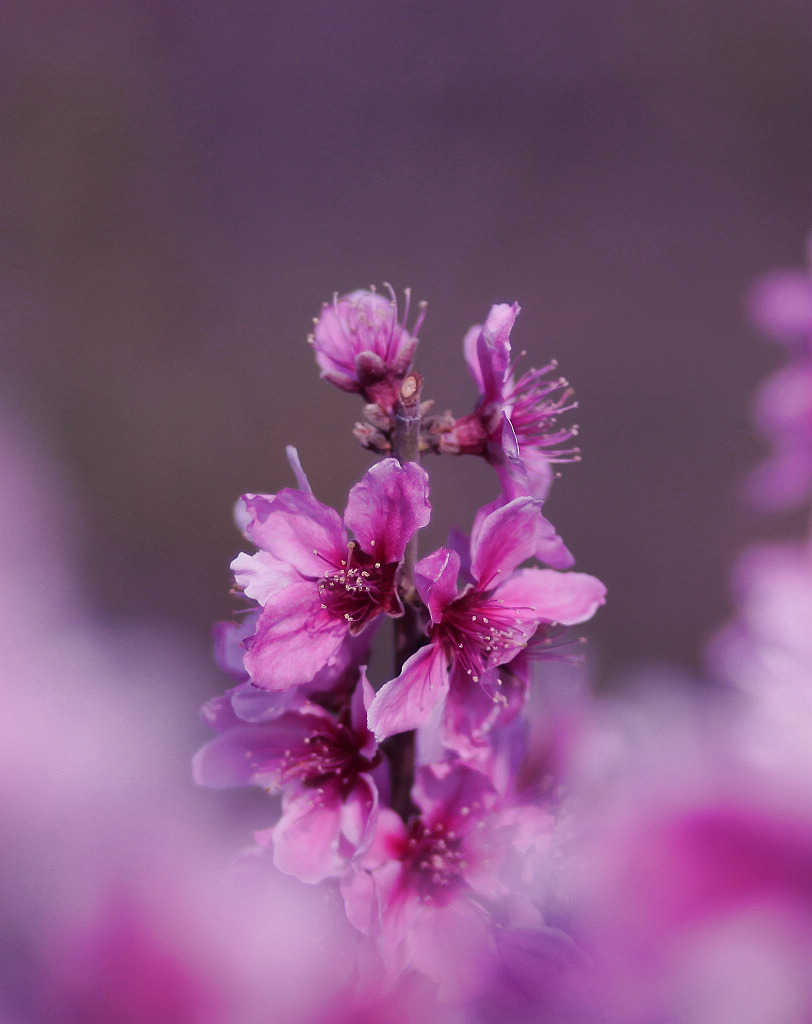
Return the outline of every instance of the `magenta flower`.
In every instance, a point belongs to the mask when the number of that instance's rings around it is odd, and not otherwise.
[[[381,760],[374,738],[367,728],[366,713],[374,692],[362,673],[349,706],[337,720],[321,706],[302,699],[297,709],[248,722],[239,717],[228,697],[215,698],[204,710],[204,716],[221,734],[198,751],[193,764],[197,783],[215,787],[250,785],[283,792],[283,812],[280,821],[269,831],[256,834],[259,842],[272,846],[277,868],[311,884],[344,872],[352,858],[367,847],[374,834],[379,792],[371,774]]]
[[[239,588],[262,606],[254,635],[246,640],[245,666],[254,685],[271,691],[309,683],[322,668],[333,664],[347,633],[359,634],[382,613],[397,617],[404,611],[397,590],[399,568],[408,542],[417,529],[427,524],[430,514],[427,473],[413,462],[402,466],[394,459],[387,459],[372,467],[350,493],[343,523],[339,515],[306,492],[286,489],[275,496],[247,495],[243,498],[252,518],[245,533],[261,550],[254,555],[240,554],[231,565]],[[346,526],[354,532],[355,540],[348,540]]]
[[[558,416],[576,407],[569,384],[562,378],[548,379],[547,375],[557,367],[554,361],[539,370],[531,370],[516,381],[511,356],[510,332],[521,307],[517,303],[493,305],[484,325],[471,328],[464,341],[465,354],[469,369],[481,394],[474,413],[457,420],[452,431],[444,435],[441,444],[444,451],[482,455],[495,466],[508,500],[520,496],[546,497],[552,481],[552,464],[579,459],[578,449],[562,447],[576,435],[577,428],[562,428],[557,425]]]
[[[488,984],[497,966],[493,922],[482,904],[506,893],[499,873],[507,843],[500,830],[496,791],[484,775],[462,765],[427,765],[419,769],[412,796],[421,813],[406,825],[390,810],[381,810],[376,839],[353,873],[341,880],[348,917],[360,930],[374,937],[393,972],[414,968],[438,982],[440,999],[460,999],[476,993]]]
[[[390,295],[389,300],[373,290],[357,290],[340,297],[336,293],[332,303],[324,305],[309,341],[313,345],[323,377],[344,391],[362,394],[367,402],[376,404],[388,412],[393,412],[397,404],[400,383],[408,372],[418,341],[416,336],[423,321],[425,305],[421,304],[417,320],[409,333],[406,328],[410,304],[410,290],[406,290],[406,306],[402,321],[399,321],[396,296],[391,286],[386,285]]]
[[[421,561],[416,568],[416,586],[430,613],[429,643],[407,660],[400,675],[380,689],[370,709],[369,722],[378,739],[426,724],[451,687],[466,689],[488,686],[488,670],[516,658],[542,623],[576,624],[588,620],[605,598],[605,586],[594,577],[578,573],[561,573],[548,569],[517,569],[535,550],[539,525],[538,502],[530,498],[518,498],[477,520],[471,540],[471,581],[458,592],[457,581],[461,565],[460,553],[444,547]]]

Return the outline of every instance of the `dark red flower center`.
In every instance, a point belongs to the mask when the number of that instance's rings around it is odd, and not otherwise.
[[[448,657],[455,660],[473,681],[478,683],[487,668],[507,662],[525,646],[525,625],[514,608],[507,607],[500,601],[473,589],[450,603],[445,610],[441,621],[431,627],[430,633],[442,646]]]
[[[341,564],[327,571],[318,584],[322,605],[333,617],[346,619],[352,633],[357,634],[381,611],[395,616],[400,613],[401,608],[396,589],[397,562],[382,563],[359,548],[355,542],[349,542],[346,558],[341,560]]]

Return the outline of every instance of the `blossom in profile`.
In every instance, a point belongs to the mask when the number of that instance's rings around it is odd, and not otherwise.
[[[578,431],[576,427],[560,427],[557,422],[560,415],[577,407],[570,386],[564,378],[548,376],[558,368],[554,361],[538,370],[533,369],[516,379],[511,358],[510,332],[520,311],[520,305],[494,304],[483,326],[473,326],[464,340],[465,355],[469,370],[480,392],[479,400],[473,413],[456,421],[452,429],[442,436],[441,450],[461,454],[476,454],[484,457],[496,468],[507,500],[523,495],[544,498],[549,491],[553,476],[552,466],[556,463],[578,460],[578,450],[568,444]]]
[[[495,509],[478,521],[471,539],[470,580],[459,591],[457,584],[462,564],[459,552],[443,547],[417,564],[415,575],[416,587],[430,614],[429,642],[407,660],[399,676],[382,686],[370,709],[370,724],[379,739],[426,724],[451,687],[467,691],[488,686],[490,679],[500,679],[487,671],[515,659],[542,623],[573,625],[588,620],[605,599],[605,586],[593,576],[577,573],[561,573],[551,569],[516,568],[535,553],[539,520],[538,501],[524,496]]]
[[[378,405],[387,412],[393,412],[396,407],[400,383],[409,371],[418,341],[417,336],[425,314],[425,305],[421,304],[417,320],[410,330],[406,327],[410,306],[410,290],[406,290],[404,316],[400,319],[395,291],[388,284],[389,299],[375,291],[359,289],[339,297],[336,293],[331,303],[325,303],[309,340],[312,345],[323,377],[342,390],[362,395],[367,402]]]
[[[429,522],[428,474],[413,462],[403,466],[390,457],[372,467],[350,493],[344,519],[306,492],[287,489],[275,495],[245,495],[244,501],[251,518],[245,533],[260,549],[255,555],[241,553],[232,564],[237,586],[262,607],[254,634],[243,641],[246,651],[244,663],[253,684],[269,691],[309,683],[323,667],[333,665],[347,633],[359,634],[382,613],[397,617],[404,611],[397,589],[399,568],[407,545],[415,531]],[[354,532],[355,540],[348,540],[347,526]]]

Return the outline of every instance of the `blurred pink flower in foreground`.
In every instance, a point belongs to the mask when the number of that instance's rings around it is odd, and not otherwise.
[[[786,270],[767,275],[754,287],[750,300],[750,316],[756,326],[783,344],[791,355],[789,364],[777,371],[761,388],[756,398],[754,418],[761,434],[773,445],[774,451],[770,458],[751,475],[747,487],[748,496],[756,506],[766,509],[792,507],[812,495],[812,269],[805,272]],[[810,241],[810,264],[812,268],[812,241]]]
[[[202,813],[188,771],[188,755],[196,740],[187,731],[199,681],[208,670],[185,654],[177,639],[146,628],[107,629],[90,615],[69,552],[77,525],[64,481],[18,424],[0,411],[0,608],[4,623],[0,694],[0,768],[6,781],[0,792],[0,946],[0,1019],[11,1024],[327,1024],[440,1021],[430,989],[413,977],[387,990],[378,961],[345,916],[338,893],[307,887],[279,873],[263,850],[247,855],[230,873],[223,870],[235,852],[226,822]],[[32,610],[49,625],[32,639]],[[52,514],[58,490],[60,516]]]
[[[587,956],[581,970],[562,976],[566,1019],[609,1024],[717,1024],[728,1021],[738,1024],[804,1024],[812,1018],[812,790],[808,773],[788,764],[774,771],[754,762],[739,731],[758,710],[724,696],[658,681],[650,674],[641,691],[609,704],[581,752],[580,763],[570,780],[570,801],[556,838],[562,857],[555,885],[566,907],[567,929]]]

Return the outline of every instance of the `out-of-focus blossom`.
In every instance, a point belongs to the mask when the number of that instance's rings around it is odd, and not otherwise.
[[[757,507],[768,509],[791,507],[809,498],[812,493],[812,276],[808,273],[787,270],[769,275],[756,285],[751,296],[750,313],[755,324],[787,347],[790,354],[790,363],[778,371],[762,386],[755,400],[754,418],[759,431],[773,446],[772,456],[752,474],[747,484],[747,495]]]
[[[356,871],[341,883],[350,920],[379,944],[387,964],[395,974],[411,968],[425,974],[437,982],[440,1000],[458,1001],[479,994],[491,984],[498,972],[497,923],[490,910],[509,893],[504,872],[514,843],[524,825],[547,834],[551,818],[528,807],[524,823],[521,809],[501,809],[496,790],[484,775],[462,764],[447,763],[419,768],[412,796],[420,813],[406,824],[390,811],[381,811],[376,840]]]
[[[274,496],[246,495],[244,501],[252,517],[245,533],[261,549],[256,555],[240,554],[232,565],[238,587],[262,606],[254,635],[243,641],[246,648],[245,664],[253,683],[267,690],[281,690],[310,682],[319,671],[334,662],[347,633],[358,634],[382,612],[395,617],[404,611],[397,591],[398,574],[405,549],[414,532],[429,521],[428,478],[424,470],[412,462],[401,467],[395,459],[387,459],[372,467],[351,491],[344,518],[305,492],[286,489]],[[346,527],[353,530],[356,539],[349,542]]]
[[[758,546],[742,554],[734,570],[732,587],[738,611],[731,622],[715,636],[707,652],[710,670],[746,695],[747,704],[755,710],[741,722],[751,757],[766,768],[789,767],[794,777],[812,786],[812,631],[812,549],[808,540],[801,544],[775,544]]]
[[[751,291],[748,306],[751,319],[756,326],[770,336],[794,350],[805,350],[808,354],[812,346],[812,277],[809,271],[791,270],[782,270],[767,274],[758,281]],[[812,268],[812,235],[807,244],[808,263]]]
[[[560,918],[586,957],[577,970],[561,973],[558,997],[568,1009],[563,1019],[599,1021],[603,1024],[717,1024],[721,1022],[806,1024],[812,1014],[812,827],[808,772],[779,759],[769,766],[752,758],[747,719],[761,717],[758,705],[737,700],[732,692],[661,684],[652,672],[646,680],[646,690],[606,704],[574,760],[548,866],[554,865],[547,891],[557,896]],[[780,730],[772,740],[781,744]]]
[[[379,690],[369,714],[370,724],[379,739],[427,723],[452,686],[467,691],[500,682],[498,675],[488,674],[488,669],[508,663],[522,651],[541,623],[575,624],[588,620],[605,598],[605,587],[591,575],[530,568],[518,571],[516,567],[533,555],[539,521],[538,503],[532,498],[519,498],[490,512],[478,523],[471,539],[471,581],[458,592],[461,558],[457,551],[443,547],[417,564],[416,586],[430,613],[429,642],[407,660],[400,675]],[[498,689],[489,696],[497,700]]]
[[[576,407],[569,384],[562,378],[550,379],[548,375],[556,369],[555,361],[539,370],[530,370],[516,381],[511,355],[510,332],[521,308],[517,303],[493,305],[484,325],[472,327],[464,341],[465,354],[469,369],[481,394],[474,413],[456,421],[452,429],[442,435],[441,451],[484,456],[497,469],[506,500],[525,495],[544,499],[548,494],[553,476],[552,468],[555,463],[573,461],[579,457],[577,449],[564,447],[577,433],[576,427],[564,428],[558,426],[558,416]]]
[[[372,689],[363,673],[342,722],[318,705],[299,697],[299,706],[263,721],[247,722],[235,713],[231,698],[218,696],[204,710],[204,715],[221,735],[204,746],[194,758],[194,773],[199,784],[220,787],[251,785],[283,792],[283,814],[273,829],[256,835],[259,842],[272,846],[277,867],[309,884],[342,874],[352,859],[366,849],[374,833],[378,807],[378,790],[371,774],[380,760],[374,738],[367,728],[367,709],[372,699]]]
[[[310,339],[323,377],[344,391],[362,394],[367,402],[380,406],[388,414],[396,409],[400,385],[409,370],[418,341],[417,336],[426,310],[422,303],[415,325],[410,330],[406,328],[410,304],[410,290],[406,291],[405,311],[400,321],[395,292],[387,285],[390,297],[386,298],[375,291],[357,290],[340,297],[336,295],[331,304],[324,304]]]

